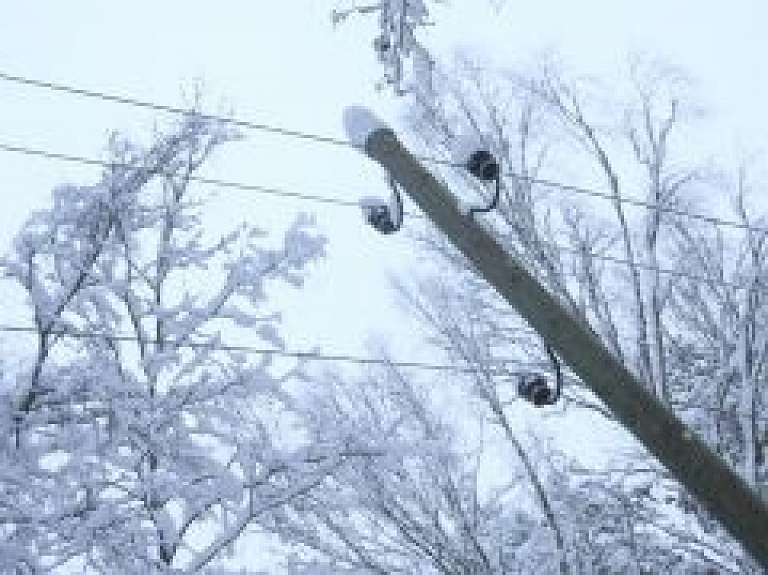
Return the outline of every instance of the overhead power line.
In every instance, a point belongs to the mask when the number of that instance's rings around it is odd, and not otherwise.
[[[693,212],[629,197],[616,198],[613,194],[581,186],[567,184],[555,181],[530,177],[507,169],[505,175],[523,181],[561,191],[603,199],[701,221],[711,224],[763,233],[768,233],[768,228]],[[87,98],[177,115],[189,114],[192,110],[181,107],[147,101],[130,96],[82,88],[76,86],[31,78],[0,71],[0,80],[20,85],[62,93],[78,97]],[[360,146],[348,140],[325,135],[310,133],[262,123],[214,114],[194,112],[202,118],[220,122],[246,129],[314,142],[359,150]],[[420,161],[452,167],[465,167],[452,161],[426,156],[413,156]]]
[[[289,198],[346,207],[360,207],[358,202],[299,192],[278,188],[192,175],[189,179],[195,182],[219,187]],[[25,155],[59,161],[106,168],[122,167],[131,169],[135,166],[80,156],[9,144],[0,142],[0,151]],[[602,254],[591,253],[587,254],[595,259],[618,265],[634,265],[638,268],[663,274],[709,284],[742,289],[748,286],[722,280],[717,280],[685,272],[637,262],[631,262],[625,258]],[[553,242],[546,245],[562,253],[571,253],[577,255],[582,255],[580,250]],[[421,213],[405,212],[407,216],[423,218]],[[161,172],[167,175],[172,175],[171,172]]]
[[[358,202],[321,196],[257,185],[192,175],[189,179],[196,182],[224,188],[229,188],[277,196],[348,207],[358,207]],[[123,164],[75,155],[61,153],[19,146],[0,143],[0,151],[15,153],[66,162],[105,168],[116,167],[132,168],[130,164]]]
[[[394,367],[441,373],[451,372],[471,375],[479,373],[479,369],[457,365],[441,364],[425,362],[396,360],[372,357],[365,357],[344,353],[324,353],[317,351],[295,351],[244,345],[232,345],[219,342],[213,343],[187,341],[179,342],[169,339],[141,338],[135,335],[66,329],[52,330],[51,334],[76,339],[92,340],[159,345],[180,349],[205,349],[213,351],[266,355],[310,361],[344,363],[356,365]],[[691,410],[695,409],[732,416],[750,416],[751,414],[738,410],[721,408],[687,402],[680,405],[680,410]],[[33,326],[16,326],[0,324],[0,332],[12,333],[39,334],[39,329]],[[514,359],[497,359],[491,361],[495,366],[516,365],[531,367],[538,367],[540,363]],[[500,375],[514,375],[514,372],[503,371]],[[757,417],[762,421],[765,417]]]
[[[373,365],[390,366],[440,372],[452,372],[470,374],[477,373],[477,369],[454,365],[438,364],[414,361],[396,361],[383,358],[365,357],[348,354],[332,354],[315,351],[294,351],[244,345],[233,345],[221,343],[212,343],[188,341],[179,342],[172,339],[141,338],[135,335],[125,334],[115,334],[67,329],[51,330],[51,334],[75,339],[98,340],[159,345],[180,349],[207,349],[211,351],[237,352],[251,354],[267,355],[312,361],[338,362],[362,365]],[[34,326],[22,326],[0,325],[0,332],[36,334],[40,331]],[[521,364],[528,363],[521,360],[510,360],[497,360],[500,365],[517,363]]]
[[[185,115],[191,113],[190,109],[176,106],[161,104],[143,100],[128,96],[81,88],[73,86],[19,76],[0,71],[0,80],[27,86],[34,87],[85,98],[96,99],[113,103],[177,115]],[[307,140],[344,147],[352,148],[356,146],[347,140],[326,136],[308,133],[270,125],[218,115],[195,112],[196,115],[204,119],[216,121],[243,128],[289,137]]]

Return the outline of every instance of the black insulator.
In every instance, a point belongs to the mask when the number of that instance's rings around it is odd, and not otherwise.
[[[555,375],[555,387],[553,388],[548,384],[546,375],[536,373],[521,377],[518,383],[518,394],[523,398],[530,402],[537,407],[549,406],[556,404],[562,395],[563,377],[560,362],[553,350],[548,344],[546,350],[554,367]]]
[[[543,387],[539,386],[533,391],[532,402],[536,407],[540,407],[552,404],[552,391],[547,387]]]
[[[403,209],[403,204],[400,192],[394,179],[390,178],[389,183],[392,193],[392,202],[389,204],[381,200],[375,200],[367,202],[367,205],[363,208],[366,220],[369,224],[382,234],[390,234],[397,231],[401,228],[404,214]]]
[[[472,175],[483,181],[491,181],[498,180],[500,171],[499,164],[493,155],[488,150],[479,150],[472,153],[466,166]]]
[[[369,207],[367,210],[366,218],[369,224],[382,234],[390,234],[397,231],[399,229],[399,225],[393,220],[391,212],[388,206],[382,205],[381,206]]]
[[[531,377],[521,379],[518,385],[518,391],[519,395],[530,402],[537,407],[541,407],[547,405],[551,405],[553,392],[548,385],[546,378],[542,375],[535,375]]]
[[[389,37],[385,35],[380,35],[374,39],[374,48],[377,52],[381,52],[381,53],[389,51],[391,47],[391,42]]]

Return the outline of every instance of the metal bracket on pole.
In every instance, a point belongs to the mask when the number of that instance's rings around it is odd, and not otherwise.
[[[533,275],[495,240],[481,224],[462,211],[450,191],[414,158],[399,141],[395,133],[362,108],[351,108],[344,114],[348,133],[367,155],[381,165],[447,237],[474,265],[478,272],[542,337],[583,382],[600,398],[621,424],[636,436],[645,446],[723,525],[762,565],[768,568],[768,504],[670,410],[663,406],[621,362],[609,351],[583,318],[577,316],[541,285]]]

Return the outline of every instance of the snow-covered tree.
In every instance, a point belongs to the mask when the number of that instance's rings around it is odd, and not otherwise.
[[[357,378],[343,378],[330,373],[316,392],[305,397],[318,431],[313,440],[335,444],[345,440],[359,453],[368,453],[338,471],[332,480],[306,498],[283,508],[276,520],[284,537],[295,545],[295,551],[285,562],[295,573],[325,573],[489,573],[520,572],[520,565],[546,565],[550,547],[536,540],[540,533],[533,527],[536,521],[524,506],[515,504],[515,483],[485,489],[478,476],[477,453],[459,443],[455,427],[435,409],[427,383],[417,381],[393,365]]]
[[[709,162],[696,158],[687,147],[693,122],[701,117],[688,79],[678,69],[647,57],[630,58],[627,76],[607,82],[568,75],[553,58],[536,61],[522,69],[497,69],[475,57],[462,56],[448,64],[419,41],[420,20],[404,18],[407,33],[385,44],[384,72],[406,111],[405,133],[418,154],[447,161],[428,165],[465,202],[485,202],[491,191],[454,164],[457,145],[468,137],[483,144],[501,162],[503,182],[501,202],[484,222],[566,305],[585,318],[612,351],[647,383],[647,388],[723,452],[758,489],[765,481],[764,354],[762,294],[765,286],[763,220],[745,208],[741,193],[736,193],[736,217],[749,233],[727,240],[714,215],[724,205],[699,202],[702,197],[726,198],[731,192]],[[446,265],[436,267],[436,281],[417,282],[408,303],[431,329],[437,344],[460,364],[480,374],[470,383],[473,395],[484,400],[493,420],[503,429],[507,403],[514,400],[514,374],[498,368],[503,359],[516,358],[536,364],[547,360],[542,344],[482,281],[475,279],[465,260],[437,232],[411,228],[433,265],[438,254]],[[602,526],[600,512],[590,520],[606,546],[627,551],[591,564],[586,557],[569,556],[567,569],[620,571],[633,562],[659,570],[749,570],[753,567],[685,494],[668,495],[671,512],[645,489],[610,487],[612,510]],[[547,499],[554,519],[545,523],[552,539],[558,524],[563,548],[578,544],[574,534],[593,487],[607,484],[603,476],[581,480],[565,499],[539,498],[540,509],[546,518]],[[589,408],[610,419],[610,414],[569,377],[563,404]],[[563,493],[565,468],[553,470],[542,484],[543,494]],[[632,508],[638,522],[620,534],[612,525],[619,510]],[[395,1],[352,12],[380,14],[384,37],[390,30],[383,15],[399,8]],[[680,521],[662,522],[675,537],[647,533],[661,512]],[[704,218],[690,218],[685,212],[702,212]],[[647,481],[660,483],[660,471]]]
[[[309,264],[324,253],[325,240],[315,232],[307,215],[298,218],[277,247],[262,247],[264,232],[246,223],[223,238],[211,240],[202,231],[205,191],[193,178],[218,147],[239,137],[227,124],[211,120],[191,110],[145,147],[115,136],[111,142],[109,166],[95,185],[63,185],[54,190],[53,207],[33,213],[15,240],[13,253],[2,261],[3,269],[25,289],[36,338],[15,343],[16,354],[30,358],[14,375],[13,390],[2,397],[2,519],[0,572],[35,573],[74,566],[96,573],[165,573],[179,567],[194,572],[206,569],[267,511],[302,496],[325,479],[341,460],[331,452],[311,453],[305,442],[281,440],[275,433],[275,412],[290,418],[290,406],[283,388],[301,366],[277,365],[271,355],[251,355],[222,346],[222,329],[238,331],[280,349],[279,314],[268,308],[265,287],[274,282],[300,286]]]
[[[332,11],[332,22],[336,25],[353,16],[376,16],[378,24],[378,32],[372,44],[377,58],[383,69],[383,79],[377,86],[378,90],[391,87],[399,95],[415,91],[420,93],[430,85],[434,64],[428,51],[418,38],[419,29],[430,26],[430,9],[441,0],[384,0],[358,6],[340,7]]]
[[[768,397],[766,391],[766,362],[768,347],[764,336],[768,318],[765,295],[768,272],[766,265],[766,216],[756,216],[753,187],[745,169],[740,169],[734,186],[733,213],[743,228],[729,235],[716,226],[678,227],[679,266],[701,281],[684,278],[673,293],[671,307],[674,315],[675,359],[671,375],[678,407],[686,419],[711,441],[718,452],[740,470],[750,485],[764,491],[768,485],[768,466],[765,459],[768,446],[768,421],[764,415]]]

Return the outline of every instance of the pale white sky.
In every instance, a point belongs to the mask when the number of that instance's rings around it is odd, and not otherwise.
[[[169,104],[179,104],[181,88],[202,79],[211,110],[232,105],[238,117],[304,131],[342,137],[340,117],[344,106],[354,102],[372,105],[386,117],[396,119],[392,103],[372,90],[379,73],[370,47],[375,25],[374,18],[352,20],[334,31],[328,14],[337,2],[304,0],[195,2],[136,0],[128,4],[89,0],[66,2],[32,0],[0,7],[0,70]],[[768,46],[762,27],[768,20],[768,3],[758,0],[649,0],[645,1],[587,0],[574,4],[562,0],[506,1],[495,11],[492,2],[456,0],[434,11],[435,26],[426,40],[445,55],[462,46],[487,52],[500,64],[524,60],[532,51],[555,47],[577,71],[609,73],[621,64],[628,50],[655,51],[688,68],[701,82],[700,90],[717,111],[724,129],[704,145],[728,142],[727,151],[759,149],[768,124],[768,69],[761,62]],[[319,343],[328,349],[362,352],[364,336],[372,327],[397,333],[389,303],[376,303],[389,297],[384,271],[403,271],[410,247],[402,238],[381,238],[362,225],[356,209],[330,207],[223,189],[210,208],[211,228],[232,222],[232,213],[278,230],[299,210],[314,211],[331,239],[329,261],[318,268],[305,291],[291,301],[285,321],[297,347]],[[354,200],[363,195],[386,192],[379,169],[352,151],[249,131],[247,142],[231,146],[206,171],[214,177]],[[143,138],[158,114],[128,107],[0,83],[0,141],[95,157],[103,151],[108,130],[118,129]],[[87,181],[96,176],[93,169],[2,153],[0,157],[0,182],[4,208],[0,212],[0,248],[4,248],[29,210],[44,204],[52,186],[63,181]]]
[[[232,105],[238,117],[307,132],[342,137],[341,112],[348,104],[372,105],[384,118],[396,119],[395,106],[372,88],[379,75],[371,48],[376,21],[356,18],[334,31],[328,15],[336,2],[315,0],[222,0],[215,2],[187,0],[134,0],[120,3],[101,0],[27,0],[0,4],[0,71],[173,105],[180,103],[180,88],[202,78],[210,110]],[[717,115],[716,126],[698,146],[721,153],[728,163],[737,161],[745,154],[762,149],[768,127],[767,2],[763,0],[587,0],[539,0],[535,2],[508,0],[497,10],[483,0],[454,0],[432,14],[437,24],[426,41],[446,56],[461,45],[489,53],[498,64],[525,60],[533,51],[555,47],[573,69],[590,73],[611,73],[631,50],[659,53],[688,69],[700,81],[699,90]],[[214,232],[244,218],[279,231],[301,210],[316,212],[319,225],[330,237],[329,260],[316,267],[304,291],[278,294],[277,304],[285,306],[285,325],[291,349],[321,345],[326,352],[366,353],[365,338],[373,329],[393,336],[392,348],[400,359],[430,359],[416,345],[408,318],[393,307],[386,273],[403,273],[411,262],[413,249],[403,236],[383,238],[363,225],[359,211],[222,189],[210,205],[208,226]],[[353,151],[247,131],[247,141],[227,147],[205,173],[212,177],[352,200],[387,191],[378,168]],[[110,130],[118,129],[143,139],[158,115],[138,109],[0,83],[0,142],[99,158]],[[0,152],[0,250],[5,250],[29,210],[46,205],[51,187],[64,181],[89,183],[97,178],[96,170]],[[573,419],[569,447],[599,461],[610,447],[611,435],[597,433],[589,416]],[[0,289],[7,303],[0,313],[0,324],[24,320],[6,287]]]
[[[0,67],[8,72],[136,96],[140,99],[178,104],[181,88],[201,78],[210,107],[233,106],[239,117],[309,132],[342,136],[340,118],[343,107],[351,101],[373,102],[372,87],[377,71],[367,49],[374,22],[333,33],[329,18],[332,4],[292,0],[279,2],[160,2],[145,0],[126,6],[96,0],[76,3],[30,2],[0,9]],[[373,323],[387,324],[389,312],[369,300],[386,296],[386,282],[378,277],[373,252],[382,251],[380,238],[362,225],[358,209],[332,207],[221,189],[219,197],[210,204],[210,230],[245,219],[279,231],[301,210],[316,211],[321,227],[332,236],[331,259],[318,268],[306,290],[291,301],[286,320],[298,348],[322,343],[324,347],[362,353],[361,334]],[[246,142],[231,146],[211,163],[208,176],[355,201],[362,194],[386,191],[376,169],[353,151],[250,132]],[[108,130],[117,129],[145,138],[156,113],[0,83],[0,140],[98,158],[104,148]],[[96,177],[96,170],[0,153],[0,178],[4,208],[0,214],[0,245],[4,250],[28,211],[45,204],[51,187],[64,180],[85,181]],[[402,237],[387,243],[394,258],[406,247]]]

